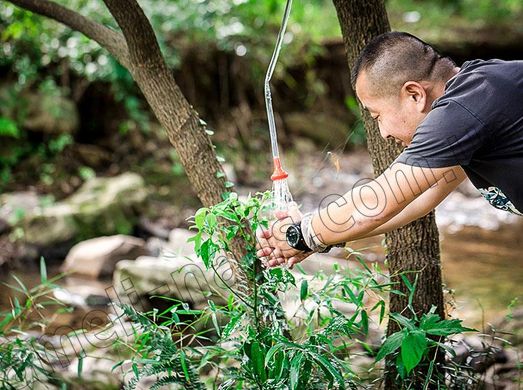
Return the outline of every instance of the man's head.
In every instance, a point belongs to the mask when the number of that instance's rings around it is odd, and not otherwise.
[[[440,56],[438,52],[429,45],[417,38],[407,33],[399,32],[391,32],[377,36],[362,51],[354,66],[351,74],[353,86],[359,99],[362,104],[378,122],[381,135],[385,138],[394,138],[405,145],[409,145],[416,128],[430,110],[432,102],[443,94],[445,84],[458,70],[454,62],[450,58]]]

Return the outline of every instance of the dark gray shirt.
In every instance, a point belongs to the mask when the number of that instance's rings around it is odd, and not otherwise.
[[[433,102],[432,109],[416,130],[411,143],[395,161],[409,165],[436,168],[461,165],[473,183],[493,206],[522,215],[523,207],[523,61],[475,60],[464,63],[457,75],[447,82],[444,95]]]

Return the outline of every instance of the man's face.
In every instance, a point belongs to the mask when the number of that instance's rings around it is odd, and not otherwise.
[[[376,120],[382,137],[386,139],[393,138],[396,142],[405,146],[410,144],[415,131],[418,126],[428,113],[426,109],[427,103],[424,91],[420,92],[415,85],[414,90],[408,90],[404,87],[396,95],[390,96],[383,96],[374,90],[371,86],[365,71],[362,71],[358,77],[356,83],[356,93],[361,103],[369,112],[372,117]]]

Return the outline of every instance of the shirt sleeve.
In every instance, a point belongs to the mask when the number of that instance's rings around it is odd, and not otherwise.
[[[483,122],[479,119],[468,109],[456,101],[450,99],[440,103],[432,109],[416,130],[411,143],[398,157],[395,161],[403,164],[428,168],[438,168],[459,165],[464,166],[468,165],[474,154],[486,141],[487,130]]]

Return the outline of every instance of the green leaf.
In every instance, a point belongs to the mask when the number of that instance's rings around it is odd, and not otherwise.
[[[235,329],[236,325],[240,319],[242,317],[240,316],[235,316],[231,318],[231,319],[224,328],[221,335],[222,339],[224,339],[228,338],[233,330]]]
[[[78,359],[77,371],[78,377],[79,378],[81,379],[82,378],[83,364],[85,355],[83,351],[79,356]]]
[[[284,345],[280,343],[277,343],[269,349],[265,357],[265,363],[264,361],[265,366],[269,366],[269,364],[274,355],[280,350],[284,347]]]
[[[467,331],[475,331],[475,329],[467,328],[462,326],[461,323],[463,321],[456,319],[450,320],[443,320],[433,324],[427,324],[425,330],[427,334],[438,336],[447,336],[460,333]]]
[[[255,341],[251,347],[251,356],[250,356],[253,366],[253,368],[261,382],[266,382],[266,374],[264,364],[265,359],[263,350],[259,342]]]
[[[408,373],[419,364],[424,354],[427,349],[427,341],[425,333],[421,331],[411,331],[413,332],[408,332],[407,336],[403,339],[401,346],[401,358],[407,372]]]
[[[388,336],[382,345],[376,357],[376,361],[380,361],[386,356],[396,351],[400,347],[405,336],[405,332],[402,331],[391,334],[389,337]]]
[[[303,301],[308,298],[308,283],[306,279],[302,280],[300,291],[300,300]]]
[[[401,325],[405,328],[409,330],[415,330],[416,328],[413,320],[411,320],[398,313],[390,313],[390,317]]]
[[[20,136],[20,131],[15,122],[7,118],[1,117],[0,118],[0,136],[8,136],[14,138],[19,138]]]
[[[187,381],[190,381],[190,376],[188,371],[186,359],[185,354],[181,348],[180,351],[180,358],[181,364],[185,377]]]
[[[41,257],[40,258],[40,269],[41,283],[44,284],[47,282],[47,273],[45,261],[43,256]]]
[[[368,334],[368,316],[366,311],[362,309],[361,314],[361,320],[360,324],[363,334]]]
[[[290,390],[296,390],[299,382],[299,376],[301,368],[302,361],[304,357],[304,355],[298,351],[291,361],[289,379],[290,377]]]
[[[327,376],[329,378],[335,378],[339,385],[339,389],[345,389],[345,386],[342,374],[323,356],[316,354],[311,355],[317,363]]]
[[[204,222],[207,214],[209,210],[206,208],[200,208],[196,213],[194,218],[196,227],[200,230],[202,230],[204,226]]]
[[[139,379],[139,372],[138,367],[136,363],[133,363],[132,365],[132,369],[134,374],[137,379]]]
[[[420,324],[420,329],[427,330],[431,329],[436,328],[438,327],[437,323],[439,322],[441,318],[438,314],[431,313],[429,314],[424,314],[421,319]]]
[[[311,360],[308,359],[304,362],[303,367],[300,376],[299,384],[298,385],[298,389],[304,389],[308,387],[307,385],[308,385],[310,378],[312,370],[312,364]]]
[[[206,221],[209,229],[211,229],[211,230],[215,228],[217,224],[217,219],[215,214],[209,213],[206,218]]]
[[[379,323],[381,324],[384,318],[385,314],[385,302],[384,300],[380,300],[372,307],[371,311],[375,310],[378,307],[380,307],[380,312]]]
[[[209,238],[200,245],[199,255],[202,259],[207,268],[209,268],[210,264],[210,249],[211,239]]]

